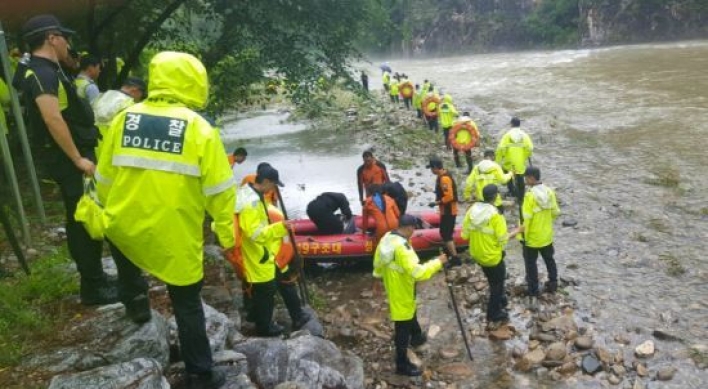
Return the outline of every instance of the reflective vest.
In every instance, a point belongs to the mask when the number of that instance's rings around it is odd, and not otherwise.
[[[506,171],[512,171],[516,174],[524,174],[526,167],[526,162],[533,152],[533,145],[530,137],[524,131],[519,128],[513,128],[505,133],[500,141],[496,151],[496,162],[500,164]]]
[[[465,216],[461,233],[462,238],[469,241],[469,246],[470,254],[480,266],[487,267],[496,266],[502,259],[502,253],[508,240],[507,235],[507,227],[505,218],[499,213],[496,207],[491,204],[478,202],[472,205]]]
[[[458,112],[454,106],[451,102],[443,102],[439,107],[439,112],[440,124],[444,129],[448,129],[452,127],[456,117],[458,116]]]
[[[215,219],[215,231],[223,247],[234,247],[233,209],[235,192],[232,173],[225,158],[225,151],[218,132],[197,113],[175,102],[149,100],[131,107],[118,114],[109,130],[109,136],[105,139],[96,173],[98,195],[104,205],[105,235],[137,266],[169,284],[181,286],[193,284],[203,279],[203,223],[205,211]]]
[[[524,225],[525,229],[524,233],[525,243],[528,247],[537,248],[543,248],[553,243],[553,223],[560,213],[559,207],[557,203],[555,192],[550,188],[542,184],[537,184],[526,191],[522,211],[524,218]]]
[[[239,224],[242,240],[241,251],[244,261],[246,281],[250,283],[259,283],[271,281],[275,278],[275,256],[277,252],[276,247],[288,233],[283,222],[271,223],[268,216],[267,205],[261,195],[250,184],[243,186],[238,190],[235,211],[239,216]]]
[[[382,278],[387,293],[391,320],[396,321],[403,321],[412,319],[416,312],[415,283],[429,279],[443,267],[439,259],[430,260],[423,264],[419,263],[419,258],[406,239],[395,231],[386,234],[381,240],[375,252],[373,276],[377,278]]]
[[[395,81],[390,84],[390,90],[389,92],[391,96],[398,96],[399,94],[399,83]]]
[[[390,83],[390,73],[385,71],[382,77],[382,81],[384,85],[389,85]]]
[[[476,165],[466,180],[466,184],[464,192],[464,200],[470,200],[473,192],[474,192],[476,201],[484,201],[483,196],[483,188],[488,185],[492,184],[495,185],[506,184],[511,178],[513,173],[504,174],[501,167],[496,162],[489,160],[483,160],[478,164]],[[498,206],[502,205],[502,201],[501,197],[498,193],[493,205]]]

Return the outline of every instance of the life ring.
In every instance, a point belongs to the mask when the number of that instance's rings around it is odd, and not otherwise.
[[[404,81],[400,86],[400,93],[401,97],[406,98],[410,98],[413,96],[414,92],[414,87],[410,81]]]
[[[423,100],[422,109],[426,117],[434,118],[438,116],[438,107],[441,101],[439,95],[431,95],[433,96],[428,96]],[[435,104],[432,108],[431,106],[434,102]]]
[[[448,136],[449,143],[455,150],[462,151],[467,151],[477,146],[479,141],[479,130],[474,122],[466,120],[454,124]]]

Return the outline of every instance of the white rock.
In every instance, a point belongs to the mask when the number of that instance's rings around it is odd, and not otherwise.
[[[653,356],[655,352],[655,348],[654,343],[652,340],[647,340],[635,348],[635,353],[637,357],[641,358],[645,358]]]

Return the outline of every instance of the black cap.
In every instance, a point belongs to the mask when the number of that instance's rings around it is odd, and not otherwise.
[[[258,169],[257,175],[257,179],[267,179],[277,184],[278,186],[283,187],[284,185],[279,179],[279,174],[277,170],[270,165],[266,165]]]
[[[431,157],[427,166],[425,167],[428,168],[443,168],[443,163],[441,159],[437,157]]]
[[[23,38],[27,38],[49,31],[59,31],[64,34],[69,35],[75,34],[75,31],[63,27],[59,21],[54,15],[48,14],[34,16],[23,25],[22,30]]]
[[[530,166],[528,167],[527,167],[524,173],[524,176],[529,176],[533,177],[537,180],[540,180],[541,174],[540,169],[534,166]]]
[[[484,187],[482,192],[483,198],[485,202],[490,202],[494,200],[497,196],[499,191],[496,185],[492,184],[489,184]]]
[[[521,121],[518,117],[514,117],[510,120],[510,124],[515,127],[519,127],[521,123]]]
[[[494,157],[495,155],[495,150],[491,149],[485,149],[483,156],[486,157]]]
[[[413,216],[408,214],[405,214],[400,217],[399,222],[399,227],[413,226],[417,226],[418,222],[417,218]]]

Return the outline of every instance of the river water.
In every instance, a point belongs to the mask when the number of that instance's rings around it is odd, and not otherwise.
[[[708,178],[701,167],[708,166],[708,130],[705,124],[708,113],[708,42],[686,42],[657,45],[624,46],[598,49],[490,54],[437,59],[391,61],[391,66],[419,83],[426,77],[446,93],[451,93],[459,110],[470,110],[483,131],[498,139],[512,115],[519,116],[536,145],[533,163],[542,169],[543,181],[557,189],[563,215],[561,220],[573,219],[579,222],[575,228],[558,227],[555,243],[560,274],[579,280],[579,286],[568,289],[583,312],[584,327],[597,335],[596,342],[614,348],[613,335],[628,334],[635,340],[650,339],[652,330],[672,331],[681,341],[656,341],[661,357],[654,365],[664,362],[680,368],[672,382],[650,382],[652,388],[702,388],[708,386],[708,373],[695,367],[688,358],[687,347],[708,343],[708,264],[704,254],[708,251]],[[342,135],[324,136],[285,124],[273,130],[267,120],[283,120],[285,115],[271,114],[268,119],[255,117],[224,127],[231,145],[244,144],[250,152],[244,169],[253,170],[257,162],[267,160],[277,167],[288,185],[283,192],[293,215],[302,215],[305,204],[323,190],[347,192],[356,210],[355,171],[366,145],[353,144]],[[380,87],[378,68],[368,69],[374,88]],[[480,366],[490,380],[498,375],[493,366]],[[505,387],[537,387],[517,381]],[[476,379],[484,382],[485,374],[477,374]]]

